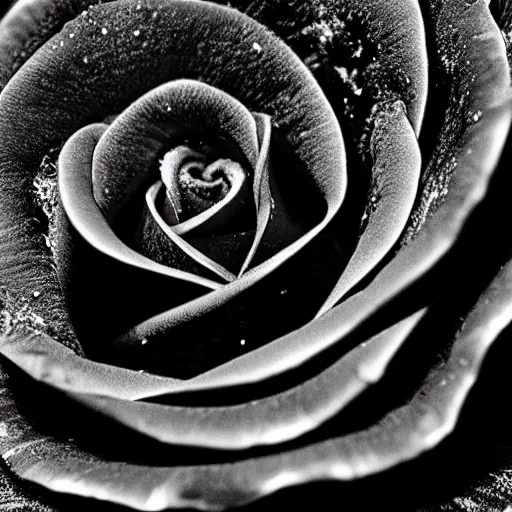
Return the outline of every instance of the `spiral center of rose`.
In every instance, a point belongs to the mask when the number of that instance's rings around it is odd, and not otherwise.
[[[247,174],[240,164],[228,158],[220,158],[218,153],[209,145],[201,144],[200,150],[184,144],[176,147],[166,153],[160,162],[160,171],[161,179],[165,187],[165,197],[163,201],[162,216],[168,224],[173,225],[183,222],[207,210],[224,199],[235,185],[241,186],[244,191],[244,196],[247,192]]]

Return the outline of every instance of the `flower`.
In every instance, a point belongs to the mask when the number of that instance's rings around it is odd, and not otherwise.
[[[2,329],[0,352],[3,356],[0,451],[12,474],[50,489],[153,511],[170,507],[223,508],[251,502],[283,488],[319,480],[353,480],[385,470],[435,447],[452,431],[489,347],[511,320],[509,270],[502,252],[490,257],[486,268],[499,273],[462,285],[457,261],[468,244],[465,233],[481,233],[471,216],[484,197],[504,145],[512,115],[506,43],[484,0],[449,3],[404,1],[278,3],[277,17],[266,2],[252,2],[238,9],[192,0],[121,0],[110,2],[20,0],[1,22],[0,162]],[[388,390],[397,362],[405,364],[411,376],[385,400],[365,392],[371,386]],[[434,335],[437,345],[414,356],[407,348]],[[425,112],[428,91],[434,107],[438,90],[443,108]],[[47,399],[51,415],[37,412],[40,397]],[[343,413],[350,403],[362,416],[354,420]],[[462,290],[450,308],[451,284]],[[501,23],[506,27],[507,10],[503,5]]]

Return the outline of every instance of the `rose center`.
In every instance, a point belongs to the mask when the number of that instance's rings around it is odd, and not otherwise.
[[[165,154],[160,163],[161,180],[165,186],[165,197],[163,201],[162,216],[168,224],[173,225],[183,222],[203,212],[226,198],[232,188],[240,186],[244,189],[248,188],[246,173],[240,164],[228,158],[220,158],[216,151],[209,146],[202,146],[201,151],[186,145],[180,145]],[[247,194],[248,190],[244,190],[243,197]]]

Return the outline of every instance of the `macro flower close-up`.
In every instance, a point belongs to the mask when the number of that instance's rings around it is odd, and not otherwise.
[[[16,0],[0,17],[0,511],[137,510],[264,510],[303,505],[329,510],[512,511],[512,430],[506,415],[510,390],[507,376],[512,317],[512,240],[508,226],[511,106],[512,3],[502,0]]]

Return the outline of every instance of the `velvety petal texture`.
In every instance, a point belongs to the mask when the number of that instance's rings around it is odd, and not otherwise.
[[[492,344],[505,336],[512,317],[510,236],[485,232],[501,221],[500,179],[509,159],[506,145],[512,114],[508,2],[419,0],[208,1],[204,0],[18,0],[0,22],[0,445],[8,491],[0,496],[0,511],[18,504],[25,510],[85,506],[115,511],[118,505],[138,510],[193,509],[218,510],[247,505],[263,509],[284,490],[299,497],[302,487],[329,481],[340,488],[414,460],[443,443],[454,431]]]

